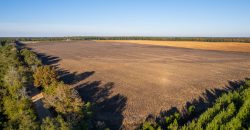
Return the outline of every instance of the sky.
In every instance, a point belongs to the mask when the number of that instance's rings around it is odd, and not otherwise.
[[[0,37],[38,37],[69,36],[163,36],[208,37],[250,37],[250,0],[1,0],[0,3]]]

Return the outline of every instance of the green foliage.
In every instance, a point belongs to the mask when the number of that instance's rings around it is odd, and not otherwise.
[[[43,102],[44,102],[46,107],[55,109],[56,112],[63,117],[70,127],[82,129],[83,128],[88,128],[88,124],[86,120],[91,117],[92,112],[91,111],[91,104],[87,103],[89,104],[84,105],[84,103],[79,96],[76,90],[73,89],[69,86],[61,82],[53,82],[46,87],[43,92],[44,97]]]
[[[233,117],[236,111],[236,109],[234,103],[230,103],[227,107],[227,108],[224,109],[217,114],[211,122],[207,124],[206,128],[209,129],[219,129],[222,124],[223,124],[229,120]]]
[[[41,125],[41,130],[70,130],[69,124],[66,122],[64,120],[61,116],[57,116],[56,118],[52,118],[46,117],[48,118],[44,119]]]
[[[195,108],[195,106],[193,105],[191,106],[189,106],[188,109],[188,113],[190,116],[193,112],[194,114]]]
[[[38,126],[35,120],[36,120],[35,114],[34,113],[32,109],[31,102],[26,98],[19,99],[15,99],[6,96],[3,100],[4,108],[4,114],[8,115],[8,121],[6,127],[6,128],[15,129],[30,129],[30,130],[34,129],[34,130],[38,128]]]
[[[67,85],[62,82],[58,81],[56,77],[57,77],[55,70],[52,67],[48,66],[39,66],[36,70],[34,74],[34,82],[35,86],[41,86],[43,89],[43,96],[44,98],[42,99],[45,105],[45,107],[54,109],[57,113],[57,114],[62,116],[65,121],[66,122],[67,122],[70,128],[77,128],[81,129],[84,128],[88,128],[88,124],[86,120],[87,120],[91,117],[92,113],[90,109],[91,109],[91,105],[92,104],[88,103],[85,105],[81,98],[76,90]]]
[[[4,127],[5,117],[3,111],[3,107],[1,103],[0,105],[0,129],[3,129]]]
[[[10,66],[10,67],[7,71],[4,77],[4,82],[7,89],[10,95],[14,96],[18,96],[24,93],[20,93],[21,91],[21,89],[25,89],[25,85],[27,77],[25,76],[24,75],[24,71],[23,73],[22,67],[17,68]]]
[[[6,45],[0,47],[0,82],[1,80],[0,89],[1,87],[0,96],[1,94],[0,102],[1,108],[2,126],[0,126],[4,129],[29,129],[33,130],[38,128],[35,115],[32,107],[31,102],[27,97],[26,92],[26,81],[27,77],[25,74],[26,69],[23,65],[23,63],[20,59],[19,51],[13,46],[11,45],[6,44]]]
[[[89,102],[87,102],[84,106],[84,111],[83,111],[85,116],[88,118],[91,118],[93,113],[92,112],[92,104]]]
[[[11,45],[6,45],[4,46],[0,46],[0,86],[3,86],[3,82],[6,71],[7,70],[9,69],[9,65],[10,66],[16,67],[21,65],[21,64],[18,58],[18,53],[15,47]]]
[[[25,64],[26,62],[28,66],[33,66],[31,67],[36,66],[37,66],[41,65],[41,61],[37,58],[37,55],[33,52],[25,48],[26,49],[22,49],[21,51],[21,55],[23,56]]]
[[[49,66],[42,66],[40,61],[37,57],[35,53],[27,49],[17,48],[13,45],[9,45],[4,42],[0,47],[0,129],[13,130],[17,129],[24,130],[40,130],[38,129],[47,130],[57,130],[80,129],[89,129],[89,121],[86,121],[92,116],[91,105],[92,104],[88,103],[84,104],[76,90],[67,85],[63,83],[58,81],[55,69]],[[33,86],[33,81],[35,86],[41,86],[43,89],[44,100],[45,105],[53,109],[55,109],[57,117],[52,117],[44,119],[42,123],[38,123],[31,100],[26,91]]]
[[[174,114],[169,116],[165,118],[165,124],[167,127],[167,129],[177,129],[178,127],[178,121],[179,121],[181,117],[180,113],[176,112]]]
[[[232,129],[234,130],[239,129],[249,129],[250,127],[250,80],[246,80],[244,85],[243,85],[238,89],[224,94],[216,100],[216,101],[211,108],[209,108],[198,117],[197,118],[192,120],[187,123],[183,122],[181,123],[185,117],[180,115],[180,113],[175,113],[169,116],[165,117],[165,124],[157,123],[159,124],[154,124],[154,125],[147,122],[144,123],[142,129],[146,128],[147,129],[154,129],[158,128],[154,126],[160,126],[164,129],[168,129],[175,130],[173,129],[192,130],[201,130],[205,129],[212,130],[217,130],[221,129],[225,130]],[[184,116],[193,116],[191,115],[193,114],[195,110],[195,106],[191,106],[187,108],[187,115]]]
[[[142,130],[162,130],[161,126],[156,125],[158,124],[151,123],[146,121],[146,123],[145,121],[142,125]]]
[[[155,129],[152,125],[152,124],[148,122],[144,122],[142,128],[144,130],[155,130]]]
[[[57,76],[55,70],[48,66],[43,66],[34,53],[26,49],[22,49],[19,51],[15,46],[6,44],[8,42],[1,42],[0,51],[0,129],[28,129],[35,130],[39,129],[46,130],[52,130],[85,129],[89,128],[88,118],[92,117],[91,104],[89,103],[84,103],[79,96],[76,90],[67,85],[57,80]],[[224,94],[216,100],[212,107],[209,108],[198,117],[188,122],[189,123],[183,122],[185,117],[186,116],[192,116],[195,111],[195,106],[191,106],[187,108],[186,113],[184,117],[181,113],[177,112],[164,118],[164,122],[144,122],[141,129],[147,130],[176,129],[194,130],[199,129],[250,129],[250,80],[246,80],[244,84],[239,89]],[[33,82],[31,75],[34,70],[34,85],[43,87],[44,102],[46,106],[55,109],[58,116],[54,118],[45,118],[42,123],[37,122],[36,116],[32,106],[32,102],[27,95],[27,86]]]
[[[16,40],[12,38],[0,38],[0,46],[5,46],[11,43],[17,42],[16,41]]]
[[[38,87],[41,86],[44,88],[45,88],[52,84],[57,82],[57,75],[55,69],[49,66],[41,66],[37,68],[33,76],[34,78],[34,86]]]
[[[74,37],[35,37],[29,38],[25,37],[9,38],[0,38],[0,41],[2,41],[2,43],[6,43],[15,42],[16,40],[21,41],[58,41],[77,40],[157,40],[174,41],[196,41],[215,42],[241,42],[250,43],[250,38],[246,38],[226,37],[146,37],[140,36],[114,37],[109,37],[101,36],[103,37],[89,36],[80,36],[76,37],[76,36]]]
[[[63,84],[65,83],[59,82],[52,85],[46,89],[45,88],[44,95],[44,102],[45,102],[47,106],[55,108],[57,112],[65,114],[70,113],[81,113],[81,111],[83,107],[83,102],[76,92],[74,92],[74,90],[70,88],[70,86]],[[53,89],[53,91],[50,90]],[[49,93],[48,91],[49,88]]]

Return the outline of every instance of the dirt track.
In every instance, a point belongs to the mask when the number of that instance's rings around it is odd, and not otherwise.
[[[58,67],[63,68],[62,73],[69,69],[71,75],[67,78],[76,78],[75,82],[71,82],[72,86],[77,87],[85,100],[97,101],[96,108],[98,115],[96,118],[100,120],[109,120],[112,125],[117,128],[122,124],[130,128],[144,120],[149,113],[157,114],[162,110],[167,110],[173,107],[181,108],[186,102],[199,97],[204,92],[212,89],[225,87],[229,80],[236,80],[243,79],[250,76],[250,53],[234,52],[213,51],[189,49],[159,46],[122,43],[101,43],[90,41],[75,41],[71,42],[52,42],[30,43],[26,45],[37,52],[42,53],[47,56],[47,60],[51,60],[51,63],[58,64]]]

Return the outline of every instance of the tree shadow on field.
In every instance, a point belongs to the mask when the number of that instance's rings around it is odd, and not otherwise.
[[[97,122],[105,122],[107,127],[111,129],[120,129],[122,126],[122,122],[124,118],[122,114],[124,110],[126,105],[127,99],[126,97],[120,94],[117,94],[113,95],[112,89],[114,88],[114,84],[113,82],[109,82],[104,84],[101,83],[101,81],[94,81],[92,82],[87,82],[83,84],[76,86],[76,88],[79,92],[80,95],[84,101],[88,101],[94,103],[92,107],[94,111],[93,113],[93,117],[96,123]],[[94,129],[96,129],[100,128],[99,124],[95,124],[96,128]]]
[[[41,58],[42,64],[46,65],[50,65],[56,67],[59,65],[57,64],[61,59],[59,57],[55,56],[48,55],[44,53],[39,53],[35,52],[39,58],[40,60]]]
[[[17,41],[15,43],[17,47],[17,48],[21,49],[25,48],[34,52],[42,62],[43,65],[50,65],[56,67],[58,62],[61,60],[59,57],[48,55],[44,53],[41,53],[37,52],[31,48],[26,46],[27,45],[21,42]]]
[[[44,65],[49,65],[55,68],[56,72],[57,72],[58,78],[59,80],[64,82],[65,84],[72,85],[77,84],[77,83],[82,81],[89,77],[95,73],[95,71],[88,71],[80,73],[75,72],[71,72],[68,70],[61,68],[60,68],[58,63],[61,59],[59,57],[43,54],[45,53],[37,53],[38,56],[41,60]]]
[[[180,125],[183,125],[196,118],[197,118],[204,112],[209,108],[212,107],[218,97],[222,96],[222,94],[228,93],[228,92],[239,89],[241,85],[245,84],[244,83],[244,80],[239,80],[241,81],[228,81],[228,85],[221,89],[214,88],[216,89],[207,89],[197,98],[191,101],[186,103],[185,106],[180,110],[176,108],[178,107],[172,107],[168,110],[164,111],[161,111],[159,116],[155,118],[151,115],[148,116],[147,120],[151,120],[149,119],[152,118],[156,120],[154,121],[164,127],[165,117],[170,117],[168,116],[172,115],[177,112],[177,113],[181,113],[183,118],[179,121]],[[188,113],[187,108],[191,106],[195,106],[195,109],[192,115],[188,115]]]
[[[95,73],[95,71],[86,71],[82,73],[72,72],[70,72],[67,70],[59,68],[57,68],[57,73],[59,77],[59,80],[63,81],[66,84],[72,85],[77,84],[77,83],[82,81],[86,79]]]
[[[72,72],[68,70],[59,67],[59,62],[61,58],[43,53],[39,53],[34,51],[32,51],[36,53],[41,60],[44,65],[49,65],[55,68],[57,72],[59,81],[63,81],[66,84],[75,86],[74,88],[76,89],[83,100],[85,102],[91,102],[92,106],[93,116],[94,129],[103,129],[107,127],[107,128],[114,129],[116,130],[121,128],[124,117],[123,117],[122,113],[124,110],[127,102],[127,98],[124,96],[120,94],[113,94],[112,88],[113,89],[115,84],[112,82],[103,83],[100,81],[92,81],[84,82],[84,80],[91,76],[96,72],[94,71],[87,71],[82,73]],[[29,48],[27,48],[31,50],[33,49]],[[105,127],[104,125],[103,123],[105,123]]]
[[[15,45],[16,47],[20,49],[24,48],[25,46],[27,48],[25,44],[21,42],[17,41],[16,40]]]

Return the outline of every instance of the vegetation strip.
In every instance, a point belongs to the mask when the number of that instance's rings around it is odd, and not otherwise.
[[[162,130],[160,129],[174,130],[178,129],[183,130],[199,130],[206,129],[211,130],[211,129],[215,130],[224,129],[222,130],[235,129],[250,129],[250,80],[246,78],[245,82],[239,89],[233,90],[224,94],[218,98],[211,108],[209,108],[198,117],[191,120],[185,120],[191,117],[197,113],[195,110],[195,106],[191,106],[187,108],[187,113],[183,113],[177,112],[171,115],[163,117],[159,120],[151,121],[145,121],[142,125],[140,129],[145,130]]]
[[[250,43],[250,38],[248,37],[155,37],[137,36],[121,36],[123,37],[116,36],[118,37],[112,36],[108,37],[102,36],[74,36],[70,37],[1,37],[0,40],[3,41],[44,41],[60,41],[79,40],[148,40],[167,41],[193,41],[212,42],[237,42]]]
[[[95,128],[91,123],[90,118],[92,114],[90,110],[90,103],[83,102],[76,91],[57,79],[57,75],[55,71],[52,67],[48,66],[43,66],[40,61],[37,57],[35,53],[27,49],[5,42],[1,42],[0,51],[0,107],[0,129],[12,129],[49,130],[60,129],[64,130],[71,129],[90,129]],[[52,116],[44,116],[41,121],[38,120],[37,115],[39,112],[32,102],[32,97],[39,93],[43,95],[42,100],[48,110],[50,110]],[[39,88],[40,92],[34,94],[34,86]]]

